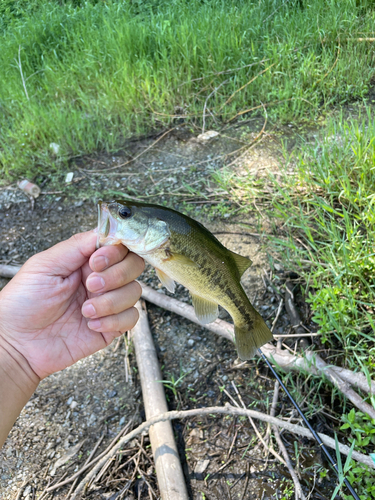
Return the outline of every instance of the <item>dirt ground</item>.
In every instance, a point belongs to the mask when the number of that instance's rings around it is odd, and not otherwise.
[[[243,216],[225,197],[220,201],[213,197],[211,176],[237,157],[232,153],[257,136],[261,123],[255,120],[247,127],[226,132],[225,136],[207,144],[199,142],[192,133],[178,128],[155,144],[155,137],[132,142],[118,154],[76,158],[69,163],[74,176],[72,185],[65,186],[65,173],[36,179],[43,189],[32,210],[30,202],[15,185],[0,190],[0,263],[21,264],[30,256],[78,232],[94,228],[97,220],[96,201],[100,198],[107,200],[124,193],[187,212],[206,225],[228,248],[252,259],[254,264],[244,275],[243,285],[250,299],[271,326],[281,299],[270,284],[280,287],[285,281],[288,272],[280,267],[271,276],[266,254],[267,239],[258,235],[268,228],[254,207],[253,215]],[[38,498],[47,486],[71,476],[80,469],[97,442],[103,436],[97,453],[102,452],[129,422],[133,428],[144,420],[142,397],[133,348],[122,338],[100,352],[65,370],[43,380],[17,421],[0,454],[0,490],[3,499],[15,499],[18,493],[27,500]],[[239,365],[233,345],[201,327],[148,303],[149,319],[163,374],[170,409],[185,409],[224,404],[229,401],[226,391],[237,400],[234,383],[247,406],[268,413],[275,382],[266,368],[256,360]],[[217,416],[173,422],[174,429],[190,497],[194,499],[253,499],[264,500],[293,498],[293,484],[287,471],[259,443],[249,422],[244,418]],[[137,499],[159,498],[149,441],[146,435],[132,441],[123,453],[85,496],[94,499]],[[328,477],[321,481],[318,471],[323,462],[318,449],[311,443],[283,432],[284,442],[294,457],[295,442],[300,455],[295,467],[299,471],[306,494],[313,489],[310,500],[330,498],[333,482]],[[280,159],[280,135],[290,135],[290,129],[272,130],[260,145],[250,150],[232,165],[231,169],[258,169],[259,173],[277,170]],[[285,396],[280,395],[277,413],[298,422]],[[140,279],[156,289],[161,287],[153,269],[147,267]],[[313,418],[320,431],[332,434],[329,420],[322,413]],[[286,332],[290,326],[287,314],[283,309],[274,333]],[[54,499],[68,498],[69,484],[52,492]],[[190,300],[186,290],[178,285],[175,297],[184,301]],[[126,381],[124,359],[129,358],[131,380]],[[267,425],[256,423],[263,436]],[[220,317],[230,319],[223,310]],[[0,279],[0,288],[8,281]]]

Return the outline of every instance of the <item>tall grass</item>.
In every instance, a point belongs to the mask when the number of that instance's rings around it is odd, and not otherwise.
[[[305,277],[309,290],[308,297],[313,313],[313,320],[318,326],[325,346],[345,352],[345,363],[356,368],[359,361],[373,373],[375,365],[375,218],[375,121],[370,111],[366,119],[347,122],[342,120],[330,122],[325,138],[313,147],[308,148],[298,157],[295,175],[285,175],[282,186],[275,181],[276,192],[273,202],[273,215],[281,219],[288,238],[276,239],[285,261]]]
[[[176,114],[199,123],[206,98],[222,84],[206,104],[219,120],[228,120],[239,112],[259,105],[275,103],[268,107],[269,114],[283,120],[310,119],[330,104],[364,96],[374,72],[374,55],[370,44],[356,40],[356,34],[372,31],[375,16],[365,1],[332,2],[325,0],[298,1],[266,0],[176,0],[43,3],[35,0],[31,2],[4,2],[0,25],[2,35],[0,57],[0,167],[5,178],[11,179],[22,174],[34,176],[37,172],[59,168],[48,145],[53,142],[60,144],[61,158],[102,149],[111,150],[121,145],[129,135],[169,124]],[[255,77],[253,82],[238,92],[227,102],[229,97]]]

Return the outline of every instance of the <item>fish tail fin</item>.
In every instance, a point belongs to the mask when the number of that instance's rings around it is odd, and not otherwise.
[[[262,317],[259,314],[255,322],[250,325],[240,325],[242,326],[235,325],[235,334],[236,346],[239,358],[242,360],[247,360],[252,358],[260,347],[269,341],[272,340],[273,336],[270,330],[267,326]]]

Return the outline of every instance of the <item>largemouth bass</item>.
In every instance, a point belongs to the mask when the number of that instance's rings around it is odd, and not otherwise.
[[[236,347],[240,358],[244,360],[252,358],[257,349],[272,339],[272,334],[259,313],[254,309],[240,283],[241,276],[251,264],[251,260],[228,250],[200,223],[174,210],[159,206],[131,201],[115,201],[107,203],[99,202],[98,245],[112,245],[121,243],[153,266],[162,284],[173,294],[177,281],[190,291],[196,315],[202,324],[210,323],[218,317],[218,304],[228,311],[234,323]]]

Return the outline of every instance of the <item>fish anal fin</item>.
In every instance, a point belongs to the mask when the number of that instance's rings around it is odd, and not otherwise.
[[[273,339],[273,335],[259,314],[255,322],[250,326],[239,326],[235,325],[235,334],[236,346],[239,358],[242,360],[247,360],[252,358],[260,347]]]
[[[161,269],[156,268],[156,273],[158,277],[162,284],[166,287],[169,292],[174,293],[175,291],[175,284],[174,280],[170,278],[167,274],[160,270]]]
[[[245,257],[242,256],[233,252],[231,252],[231,254],[236,264],[236,266],[240,274],[241,277],[245,271],[251,266],[252,262],[249,258]]]
[[[196,295],[192,294],[192,300],[196,315],[199,321],[203,324],[207,324],[212,322],[216,320],[219,314],[218,309],[218,304],[214,302],[209,301],[200,297]]]

